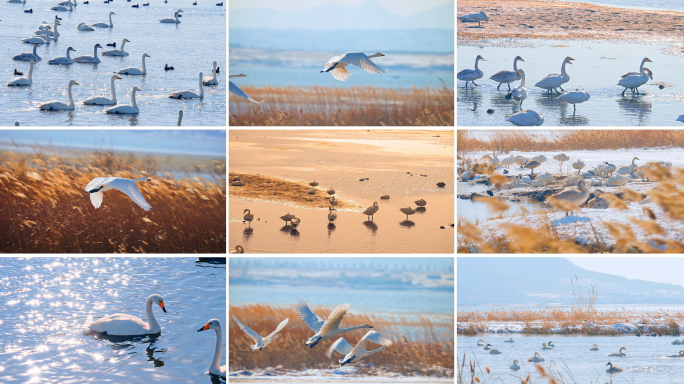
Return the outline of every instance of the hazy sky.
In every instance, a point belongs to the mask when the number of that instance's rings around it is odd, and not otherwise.
[[[674,284],[684,286],[684,257],[575,257],[567,259],[579,267],[592,271],[622,276],[627,278]]]
[[[296,12],[305,10],[314,7],[335,3],[341,6],[353,8],[369,1],[375,1],[384,9],[397,15],[408,16],[450,3],[453,0],[231,0],[229,3],[229,9],[234,10],[250,8],[260,8]]]

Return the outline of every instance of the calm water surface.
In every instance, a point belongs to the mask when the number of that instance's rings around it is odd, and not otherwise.
[[[0,383],[73,383],[96,382],[123,383],[215,383],[224,381],[205,374],[213,354],[216,339],[214,332],[195,332],[213,317],[226,324],[226,265],[199,263],[193,258],[0,258],[0,368]],[[164,296],[167,313],[153,306],[154,314],[163,329],[161,335],[122,342],[99,340],[82,334],[86,324],[107,315],[124,312],[145,319],[144,302],[152,292]],[[226,347],[225,340],[221,365],[225,364]]]
[[[488,209],[486,203],[463,199],[458,198],[457,201],[457,216],[458,220],[466,220],[471,223],[482,222],[494,217],[498,217],[501,213],[492,214]],[[531,213],[550,208],[547,203],[540,203],[528,201],[517,202],[509,201],[505,201],[511,207],[504,213],[508,215],[519,214],[522,207]],[[488,187],[483,184],[479,184],[463,182],[457,182],[457,195],[468,195],[472,193],[484,193]]]
[[[91,1],[87,6],[80,0],[73,12],[58,12],[49,10],[58,3],[54,1],[34,0],[25,5],[0,2],[0,69],[0,125],[13,125],[15,120],[24,125],[59,125],[133,125],[176,126],[179,108],[184,110],[183,125],[194,126],[226,126],[226,7],[217,7],[214,1],[199,1],[196,7],[189,1],[171,0],[167,3],[159,2],[143,8],[142,2],[120,0],[107,4],[100,0]],[[15,61],[11,58],[20,53],[32,51],[33,45],[22,43],[21,38],[31,37],[44,20],[53,26],[56,14],[61,18],[58,41],[38,47],[37,54],[43,59],[36,64],[33,74],[33,85],[29,87],[7,87],[6,82],[12,79],[15,68],[28,75],[29,62]],[[141,68],[143,53],[152,56],[146,59],[147,76],[125,76],[115,81],[118,105],[130,104],[131,90],[135,85],[143,89],[135,97],[141,112],[137,115],[116,116],[104,113],[105,106],[84,106],[82,101],[92,96],[109,96],[111,75],[120,69],[132,67]],[[53,58],[64,56],[67,48],[72,47],[76,50],[71,56],[93,55],[93,46],[98,43],[107,50],[114,49],[105,45],[116,42],[118,50],[124,38],[131,40],[124,47],[129,57],[104,57],[98,49],[101,64],[85,64],[75,63],[69,66],[48,65],[47,61]],[[198,93],[198,72],[211,75],[213,61],[217,61],[221,70],[218,76],[219,85],[205,87],[205,98],[201,101],[193,100],[183,101],[167,98],[173,91],[187,89]],[[80,85],[73,87],[73,96],[76,107],[75,111],[45,112],[38,109],[39,104],[55,100],[68,102],[67,87],[70,80],[76,80]],[[116,12],[112,17],[114,28],[101,28],[88,32],[76,30],[79,23],[108,22],[109,11]],[[158,19],[171,18],[178,8],[184,11],[180,24],[161,24]],[[164,72],[165,64],[173,66],[176,70]],[[33,13],[24,13],[23,9],[33,9]],[[130,8],[134,4],[140,4],[140,8]]]
[[[589,3],[606,6],[619,7],[638,9],[667,10],[681,11],[684,7],[684,1],[680,0],[601,0],[597,1],[589,0],[566,0],[564,1]],[[558,0],[549,0],[553,2]]]

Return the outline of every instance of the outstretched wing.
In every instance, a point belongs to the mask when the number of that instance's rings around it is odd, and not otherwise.
[[[387,72],[387,70],[384,70],[380,68],[375,64],[364,54],[360,59],[359,65],[360,67],[368,72],[376,74],[383,74]]]
[[[244,331],[249,337],[253,339],[255,343],[258,343],[262,339],[260,335],[251,329],[240,322],[237,318],[233,317],[233,319],[237,322],[240,327],[240,329]]]
[[[344,356],[350,353],[354,349],[344,338],[340,338],[331,345],[327,351],[326,354],[328,358],[332,358],[333,351],[336,351]]]
[[[324,323],[324,320],[316,314],[310,310],[305,300],[300,300],[297,304],[297,309],[298,313],[301,318],[307,325],[310,329],[317,333],[319,332],[321,328]]]
[[[335,79],[341,81],[345,81],[352,75],[343,67],[337,67],[331,71],[332,74]]]
[[[364,342],[362,341],[367,340],[372,342],[378,344],[389,347],[393,344],[392,340],[391,340],[377,332],[373,330],[371,330],[361,339],[359,343]]]
[[[263,103],[264,100],[260,101],[255,100],[250,97],[232,82],[229,81],[229,91],[252,102],[257,103]]]
[[[124,193],[130,197],[133,201],[146,211],[150,211],[151,207],[147,202],[133,181],[127,179],[117,178],[112,178],[112,180],[108,180],[104,183]]]
[[[331,67],[333,66],[343,58],[346,54],[345,55],[341,55],[332,57],[325,65],[324,67],[324,71],[326,71]]]
[[[289,318],[287,318],[281,322],[276,329],[276,330],[266,337],[267,339],[271,339],[280,331],[286,326],[289,320]]]
[[[100,207],[103,201],[103,191],[99,191],[95,193],[90,193],[90,198],[93,205],[96,209]]]
[[[107,177],[97,177],[92,180],[92,181],[88,183],[85,189],[86,192],[90,192],[91,190],[99,188],[107,179],[110,179]]]
[[[320,329],[320,333],[324,334],[332,330],[339,328],[339,325],[342,319],[347,312],[351,304],[346,303],[339,306],[334,309],[328,317]]]

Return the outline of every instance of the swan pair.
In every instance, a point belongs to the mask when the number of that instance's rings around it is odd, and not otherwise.
[[[250,97],[238,87],[231,81],[229,81],[229,91],[234,94],[238,96],[242,97],[254,103],[263,103],[264,100],[258,101]],[[231,78],[242,77],[246,77],[246,75],[241,73],[241,74],[229,76],[229,80]]]

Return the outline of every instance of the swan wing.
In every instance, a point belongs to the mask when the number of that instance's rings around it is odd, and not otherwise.
[[[266,339],[271,339],[279,332],[288,324],[289,318],[287,318],[281,322],[276,329],[276,330],[266,337]]]
[[[263,103],[264,100],[260,101],[257,101],[251,98],[232,82],[229,81],[229,91],[250,101],[256,103]]]
[[[105,182],[105,181],[110,178],[104,177],[97,177],[92,180],[92,181],[88,183],[85,189],[86,192],[90,192],[91,190],[96,189]]]
[[[340,81],[344,81],[350,77],[352,75],[343,67],[337,67],[331,71],[332,74],[335,79]]]
[[[125,179],[119,178],[111,178],[114,180],[108,180],[103,183],[126,194],[137,204],[146,211],[150,210],[151,206],[147,203],[143,196],[133,181]]]
[[[354,349],[344,338],[340,338],[333,343],[328,349],[326,353],[327,357],[330,358],[332,357],[333,351],[336,351],[344,356],[350,353]]]
[[[93,205],[96,209],[100,207],[103,201],[103,193],[101,191],[94,193],[90,193],[90,198]]]
[[[372,342],[378,344],[389,347],[393,344],[392,340],[373,330],[371,330],[362,338],[360,342],[367,340]]]
[[[102,318],[88,325],[89,329],[96,332],[107,332],[108,335],[117,336],[124,336],[148,334],[150,333],[149,325],[138,317],[126,314],[114,314]]]
[[[309,308],[305,300],[300,300],[297,304],[297,310],[300,317],[307,325],[310,329],[317,333],[319,332],[321,328],[325,321],[320,317],[312,311]]]
[[[324,323],[321,328],[319,334],[325,334],[332,331],[336,331],[339,327],[339,325],[342,319],[347,312],[351,304],[346,303],[338,306],[333,310]]]
[[[387,72],[387,70],[384,70],[380,68],[374,63],[364,54],[359,60],[359,61],[358,65],[362,68],[368,72],[376,74],[383,74]]]
[[[255,343],[259,343],[262,339],[260,335],[251,329],[240,322],[237,318],[233,317],[233,319],[237,322],[240,327],[240,329],[244,331],[249,337],[253,339]]]

